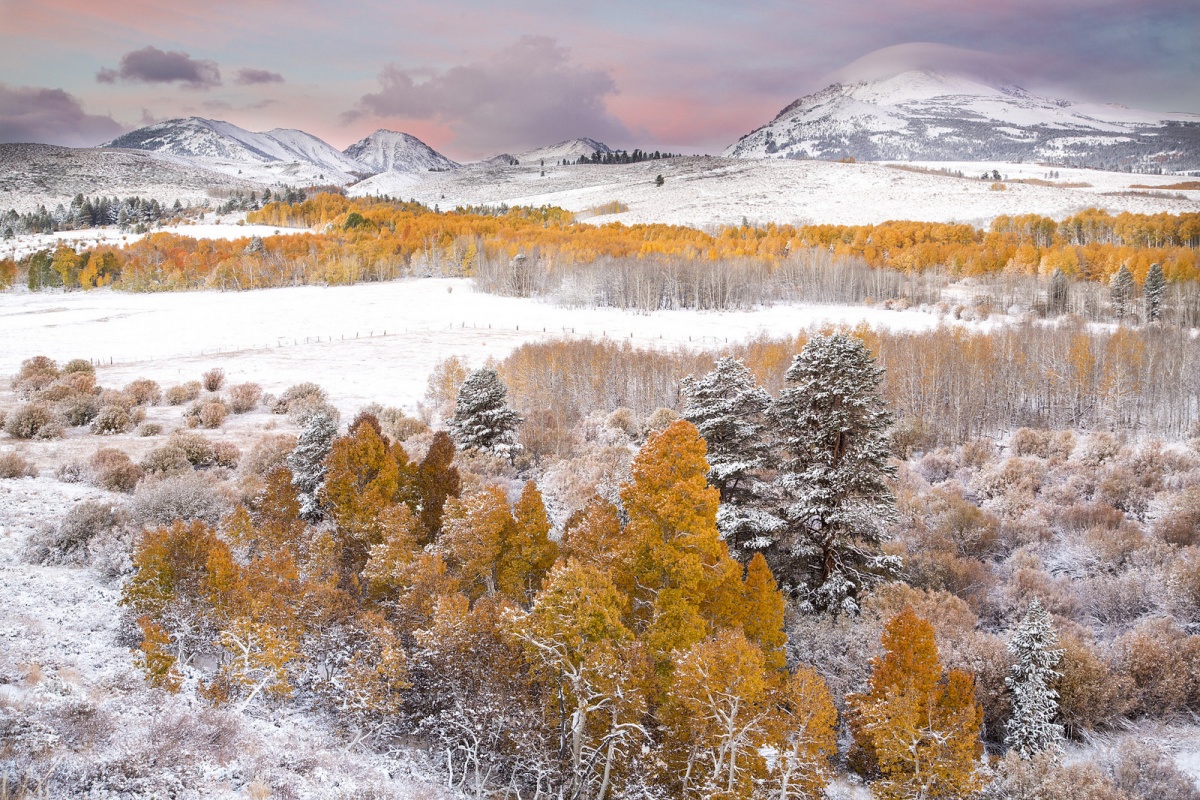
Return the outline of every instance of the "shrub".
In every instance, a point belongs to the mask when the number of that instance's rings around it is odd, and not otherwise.
[[[188,383],[171,387],[166,390],[165,394],[165,398],[168,404],[174,406],[178,406],[198,398],[202,390],[202,385],[198,382],[193,381]]]
[[[124,433],[130,430],[134,423],[133,417],[127,408],[115,405],[110,405],[101,409],[92,422],[91,429],[93,433],[102,435]]]
[[[216,453],[213,443],[207,438],[201,434],[182,431],[177,431],[169,437],[168,444],[179,448],[183,453],[191,466],[201,468],[213,466],[216,462]]]
[[[12,388],[17,389],[28,380],[33,379],[44,381],[44,385],[51,383],[59,376],[59,370],[55,361],[45,356],[36,356],[22,362],[17,374],[12,380]]]
[[[56,412],[59,419],[64,423],[72,427],[77,427],[89,424],[95,419],[100,410],[97,398],[91,395],[84,395],[76,394],[61,400],[56,406]]]
[[[240,450],[231,442],[217,442],[213,444],[214,460],[216,466],[232,469],[236,469],[239,463],[241,456]]]
[[[15,452],[0,453],[0,479],[9,479],[27,477],[37,477],[38,471],[34,465],[20,454]]]
[[[89,360],[79,358],[68,361],[61,369],[61,373],[65,375],[74,374],[86,374],[95,375],[95,367]]]
[[[1195,687],[1191,677],[1196,643],[1171,621],[1166,619],[1152,619],[1142,623],[1116,640],[1113,646],[1117,656],[1117,667],[1132,681],[1134,711],[1157,718],[1184,710],[1193,696]]]
[[[292,385],[280,396],[276,399],[271,409],[274,414],[289,414],[294,406],[310,404],[326,403],[328,399],[327,393],[317,384],[309,382]]]
[[[38,440],[51,440],[63,438],[65,435],[65,430],[63,426],[56,421],[52,422],[39,428],[34,438]]]
[[[242,464],[244,473],[260,478],[264,478],[276,469],[287,466],[287,458],[296,446],[296,437],[283,434],[268,434],[257,439]]]
[[[402,442],[414,436],[427,432],[429,428],[422,420],[405,415],[402,409],[372,404],[361,410],[360,414],[372,414],[380,424],[382,433],[394,441]]]
[[[162,401],[163,393],[159,384],[151,379],[137,379],[128,384],[122,391],[132,399],[134,404],[140,406],[153,406],[158,404]]]
[[[254,410],[262,398],[262,387],[255,383],[243,383],[229,387],[230,410],[235,414],[243,414]]]
[[[200,406],[198,418],[201,426],[207,429],[215,429],[220,427],[226,419],[228,409],[224,402],[217,400],[213,400],[204,403]]]
[[[142,437],[149,437],[158,436],[163,433],[163,426],[158,423],[146,422],[139,426],[137,433]]]
[[[34,439],[42,429],[52,425],[54,421],[53,413],[47,404],[38,402],[24,404],[8,414],[5,423],[5,430],[12,437],[22,439]]]
[[[679,414],[675,410],[667,408],[659,408],[652,413],[646,422],[646,433],[655,432],[664,430],[674,422],[679,419]]]
[[[608,415],[605,422],[608,427],[621,431],[632,440],[636,438],[639,432],[639,428],[634,410],[627,407],[619,407]]]
[[[1011,447],[1015,456],[1035,456],[1041,458],[1048,458],[1051,444],[1052,432],[1045,430],[1035,430],[1027,428],[1020,428],[1012,435]]]
[[[90,462],[95,478],[96,485],[109,491],[125,493],[132,492],[145,473],[138,465],[134,464],[126,452],[113,448],[102,448],[95,453]]]
[[[1115,786],[1129,797],[1141,800],[1200,800],[1200,791],[1190,777],[1180,770],[1173,759],[1156,744],[1129,737],[1122,740],[1109,760],[1108,771]]]
[[[77,504],[71,508],[56,527],[34,537],[29,554],[31,560],[44,564],[84,564],[88,558],[88,543],[98,534],[119,524],[121,520],[119,512],[111,503],[85,501]]]
[[[157,480],[143,482],[135,493],[131,509],[136,521],[146,525],[168,525],[177,520],[201,520],[215,525],[228,509],[229,504],[216,482],[211,476],[193,472],[187,472]]]
[[[1115,674],[1109,664],[1098,653],[1086,634],[1063,629],[1060,633],[1060,645],[1064,652],[1057,669],[1062,675],[1055,688],[1059,693],[1060,715],[1069,736],[1079,738],[1084,732],[1103,727],[1124,715],[1130,708],[1130,681],[1127,676]]]
[[[184,450],[177,444],[170,442],[149,452],[142,461],[140,465],[147,473],[160,476],[177,474],[192,470],[192,466]]]
[[[88,469],[84,464],[78,461],[68,461],[59,465],[55,472],[55,477],[60,481],[66,483],[80,483],[87,479],[88,475]]]
[[[224,384],[225,378],[224,370],[220,368],[213,368],[203,373],[201,383],[206,391],[212,392],[216,392],[220,390]]]
[[[1164,541],[1172,545],[1185,546],[1193,545],[1200,541],[1200,485],[1192,485],[1173,497],[1164,513],[1155,524],[1154,529],[1157,535]]]

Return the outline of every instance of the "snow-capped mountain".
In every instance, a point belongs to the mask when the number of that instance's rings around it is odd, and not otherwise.
[[[186,159],[225,173],[263,181],[351,183],[364,167],[315,136],[299,130],[279,128],[261,133],[251,132],[227,122],[196,117],[165,121],[141,128],[114,139],[100,147],[143,150]]]
[[[414,172],[441,171],[455,169],[461,166],[434,150],[419,139],[406,133],[381,129],[346,148],[343,155],[359,164],[363,170],[372,174],[391,172]]]
[[[521,164],[537,164],[543,161],[547,164],[556,164],[564,160],[573,161],[583,156],[591,157],[598,153],[605,154],[614,152],[611,148],[600,142],[587,138],[577,138],[549,146],[535,149],[516,155]]]
[[[1200,168],[1200,115],[1138,111],[1115,105],[1089,104],[1038,96],[1014,85],[990,85],[973,78],[927,70],[912,70],[874,81],[835,84],[792,103],[766,125],[745,136],[725,150],[724,156],[743,158],[854,158],[860,160],[1040,161],[1068,165],[1141,169],[1157,166],[1174,170]]]

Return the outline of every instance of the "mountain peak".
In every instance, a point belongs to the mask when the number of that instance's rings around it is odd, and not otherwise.
[[[1181,169],[1199,165],[1200,116],[1131,111],[1039,96],[1015,84],[968,71],[920,66],[885,75],[849,76],[788,105],[768,124],[743,137],[724,152],[728,157],[946,161],[1034,161],[1110,168],[1176,164]]]
[[[434,150],[416,137],[405,133],[380,128],[368,136],[346,148],[344,154],[363,166],[367,170],[376,174],[387,172],[414,172],[439,171],[457,169],[460,165]]]

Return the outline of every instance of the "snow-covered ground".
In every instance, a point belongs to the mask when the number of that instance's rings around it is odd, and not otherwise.
[[[43,249],[52,250],[63,244],[79,249],[103,245],[124,246],[139,240],[146,235],[127,231],[123,232],[117,227],[112,226],[39,234],[22,235],[0,243],[0,257],[21,258]],[[302,229],[255,225],[246,225],[238,219],[244,218],[245,213],[226,216],[214,222],[189,224],[153,229],[151,233],[166,232],[197,239],[213,239],[230,240],[258,236],[263,237],[307,232]]]
[[[43,780],[47,791],[23,796],[58,797],[58,780],[91,797],[251,798],[255,797],[388,798],[437,798],[445,796],[429,771],[410,756],[390,757],[349,746],[338,740],[316,716],[295,711],[262,715],[210,708],[190,690],[171,696],[146,687],[131,650],[120,643],[120,589],[91,568],[34,565],[24,559],[25,546],[41,525],[54,524],[73,504],[86,500],[120,501],[118,497],[80,484],[65,484],[50,476],[0,481],[0,724],[16,753],[28,754],[49,747],[58,755],[30,765],[15,764],[23,773],[7,776],[17,782],[28,779],[32,790]]]
[[[925,329],[941,324],[939,315],[916,310],[892,311],[864,306],[778,305],[747,312],[661,311],[644,315],[613,309],[570,309],[536,300],[500,297],[476,291],[467,279],[416,279],[341,287],[294,287],[238,293],[213,291],[135,294],[102,290],[66,293],[0,292],[0,377],[14,373],[23,359],[40,353],[62,361],[78,357],[99,361],[101,385],[118,385],[143,376],[167,385],[193,380],[211,365],[223,367],[232,383],[252,379],[275,393],[301,380],[321,383],[344,413],[375,401],[411,409],[424,393],[427,377],[438,362],[454,354],[479,367],[489,358],[502,359],[523,343],[565,336],[607,338],[640,346],[711,348],[764,334],[792,334],[811,326],[866,323],[896,329]]]
[[[472,166],[451,172],[378,175],[348,188],[351,195],[385,194],[450,209],[460,205],[553,205],[577,212],[619,200],[630,208],[624,213],[588,218],[588,223],[665,223],[705,227],[740,223],[744,219],[757,223],[872,224],[894,219],[968,223],[985,227],[998,215],[1038,214],[1059,219],[1090,207],[1139,213],[1176,213],[1200,211],[1200,192],[1184,192],[1184,198],[1104,195],[1129,189],[1134,184],[1168,184],[1184,178],[1061,168],[1058,183],[1089,183],[1088,188],[1008,183],[1004,192],[991,189],[992,182],[977,179],[985,168],[1015,177],[1042,177],[1051,168],[999,163],[929,163],[920,166],[963,170],[965,178],[896,169],[883,164],[686,157],[624,165],[540,166],[523,162],[518,166]],[[665,180],[661,187],[654,180],[661,174]]]

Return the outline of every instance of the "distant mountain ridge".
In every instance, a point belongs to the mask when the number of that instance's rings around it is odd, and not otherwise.
[[[1115,105],[1089,104],[1039,96],[1015,85],[991,85],[974,78],[926,70],[911,70],[881,80],[833,84],[786,106],[772,121],[741,138],[722,154],[734,158],[852,158],[863,160],[974,161],[1042,161],[1055,164],[1145,171],[1157,167],[1171,170],[1200,169],[1200,115],[1138,111]]]

